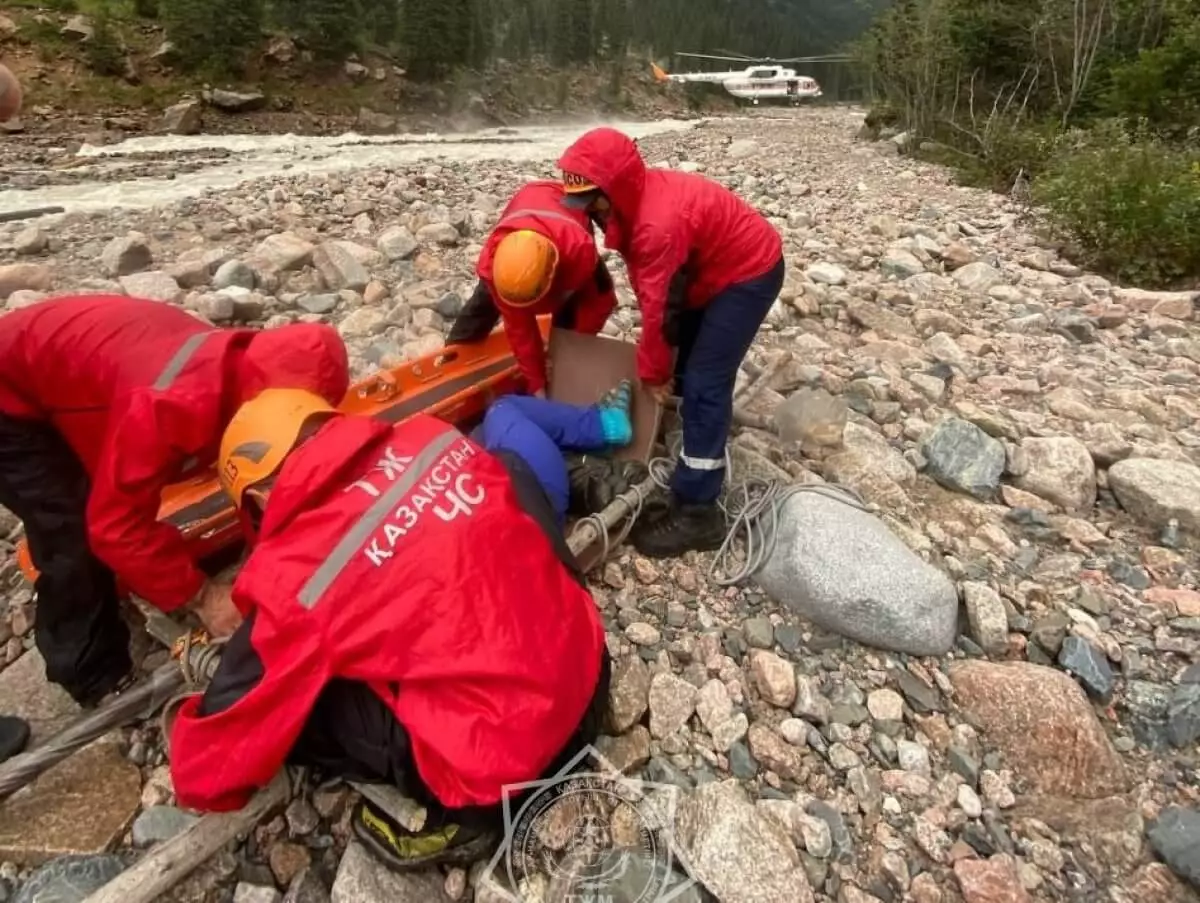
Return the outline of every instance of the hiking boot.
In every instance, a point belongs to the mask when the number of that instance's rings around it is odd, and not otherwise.
[[[485,857],[499,841],[499,833],[471,828],[452,823],[419,832],[412,832],[401,826],[380,809],[363,799],[357,805],[352,814],[351,823],[354,835],[392,871],[405,872],[423,868],[436,864],[452,864],[468,866]]]
[[[632,398],[632,384],[630,380],[622,380],[617,386],[607,392],[596,405],[599,410],[602,430],[607,444],[614,447],[623,447],[632,441],[633,429],[630,413]]]
[[[0,763],[24,751],[30,737],[30,725],[22,719],[14,716],[0,716]]]
[[[593,507],[609,470],[609,463],[606,459],[592,455],[570,454],[566,456],[569,485],[569,496],[568,511],[572,516],[581,517],[594,513],[600,509]]]
[[[566,460],[570,487],[569,512],[572,516],[584,516],[602,511],[619,495],[645,480],[649,473],[647,466],[638,461],[617,461],[607,458],[588,455],[568,455]]]
[[[727,529],[724,514],[715,503],[705,505],[685,504],[673,501],[669,508],[656,518],[643,521],[631,534],[630,540],[638,552],[650,558],[664,558],[677,557],[688,551],[710,551],[718,549],[725,541]]]

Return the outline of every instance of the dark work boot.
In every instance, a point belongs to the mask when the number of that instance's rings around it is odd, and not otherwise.
[[[13,716],[0,716],[0,763],[24,751],[30,737],[30,727],[23,719]]]
[[[688,551],[711,551],[720,548],[725,540],[727,528],[723,512],[715,502],[707,505],[686,504],[673,500],[669,508],[658,517],[640,524],[631,534],[631,542],[640,553],[650,558],[664,558],[677,557]]]

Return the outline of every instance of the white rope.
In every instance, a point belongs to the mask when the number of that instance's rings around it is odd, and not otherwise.
[[[729,487],[729,497],[741,493],[741,504],[721,501],[728,528],[725,540],[716,553],[708,574],[711,580],[721,586],[736,585],[753,576],[767,563],[777,547],[780,512],[789,499],[804,492],[819,494],[864,511],[868,510],[859,495],[846,487],[829,484],[809,484],[791,485],[772,480],[749,479]],[[733,550],[739,537],[745,549],[745,561],[739,566],[734,566]],[[723,571],[727,572],[725,578],[718,575]]]
[[[779,481],[748,478],[740,482],[735,482],[732,458],[728,444],[725,450],[726,481],[723,496],[718,503],[726,519],[727,533],[709,569],[709,578],[720,587],[736,585],[750,578],[764,566],[777,546],[779,517],[784,504],[793,496],[806,492],[820,494],[864,511],[869,510],[861,496],[848,487],[832,484],[786,484]],[[649,464],[651,478],[660,489],[669,490],[682,442],[682,436],[670,447],[670,456],[653,458]],[[745,550],[745,562],[735,566],[734,550],[739,539]]]

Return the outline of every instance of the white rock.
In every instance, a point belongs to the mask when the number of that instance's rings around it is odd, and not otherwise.
[[[728,156],[735,159],[741,159],[753,156],[761,152],[760,145],[756,141],[749,139],[739,139],[730,143],[727,149]]]
[[[697,696],[696,707],[696,712],[707,731],[711,734],[721,725],[728,721],[733,715],[733,704],[726,686],[723,681],[714,678],[701,687]]]
[[[1018,488],[1046,499],[1071,512],[1088,512],[1095,504],[1097,496],[1096,471],[1092,457],[1083,443],[1071,437],[1027,438],[1021,444],[1028,470],[1014,483]]]
[[[883,688],[871,692],[867,699],[867,708],[871,715],[876,721],[887,722],[898,722],[903,720],[904,701],[902,696],[891,689]]]
[[[974,582],[967,582],[962,585],[962,593],[974,641],[990,655],[1001,655],[1008,649],[1008,623],[1006,610],[1000,597],[992,588],[985,584]]]
[[[652,678],[649,695],[650,719],[650,730],[653,737],[661,739],[675,733],[684,727],[695,710],[697,691],[693,685],[669,673],[660,672]]]
[[[138,232],[132,232],[125,236],[112,239],[104,249],[101,255],[101,263],[106,275],[110,277],[126,276],[147,268],[153,263],[153,257],[146,236]]]
[[[343,338],[351,339],[358,338],[366,338],[382,332],[387,326],[387,317],[386,313],[375,308],[364,307],[353,311],[345,317],[339,325],[338,329]]]
[[[844,284],[847,278],[844,270],[835,264],[827,263],[818,263],[809,267],[805,272],[808,279],[816,284],[839,285]]]
[[[928,750],[922,745],[913,741],[905,740],[899,740],[896,745],[900,767],[905,771],[926,777],[930,777],[932,772]]]
[[[895,248],[888,251],[880,263],[881,272],[903,279],[925,272],[925,266],[915,255],[904,249]]]
[[[1172,519],[1177,519],[1181,527],[1194,533],[1200,533],[1200,467],[1189,463],[1148,458],[1129,458],[1113,465],[1108,472],[1109,484],[1122,507],[1138,520],[1152,527],[1163,528]]]
[[[993,267],[985,263],[977,261],[954,271],[951,277],[955,283],[963,289],[978,294],[986,294],[992,289],[1003,284],[1004,279],[1001,273]]]
[[[979,797],[972,787],[965,783],[958,786],[957,798],[958,804],[968,818],[980,818],[982,814],[982,804]]]
[[[383,232],[377,240],[376,245],[380,252],[390,261],[409,259],[415,256],[421,246],[409,229],[403,226],[392,226]]]
[[[182,300],[184,293],[177,281],[164,271],[148,271],[121,277],[119,281],[122,287],[129,296],[165,302],[177,303]]]

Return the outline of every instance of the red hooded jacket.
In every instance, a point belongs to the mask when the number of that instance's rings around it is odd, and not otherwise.
[[[681,271],[685,271],[687,307],[703,307],[725,288],[766,275],[782,258],[782,240],[777,230],[760,214],[727,188],[700,175],[646,167],[634,140],[610,127],[590,131],[567,149],[559,162],[560,169],[585,177],[605,192],[614,211],[605,233],[606,246],[619,252],[626,261],[643,320],[638,355],[639,377],[650,385],[663,385],[671,379],[674,353],[662,333],[672,282]]]
[[[534,780],[550,765],[576,731],[597,687],[606,636],[592,598],[557,555],[541,525],[522,508],[505,464],[444,422],[423,414],[396,426],[343,414],[325,425],[286,460],[272,489],[256,544],[234,587],[234,601],[244,613],[255,612],[250,641],[262,663],[262,679],[221,712],[199,716],[200,695],[185,701],[170,732],[171,770],[180,805],[218,811],[239,808],[283,767],[323,688],[334,678],[364,682],[386,703],[408,734],[414,760],[424,785],[447,807],[494,804],[502,800],[502,784]]]
[[[214,462],[223,430],[241,403],[268,387],[306,388],[337,405],[348,391],[348,356],[337,332],[328,326],[300,324],[273,330],[217,329],[168,304],[122,296],[91,295],[50,300],[0,317],[0,414],[50,423],[76,453],[91,479],[87,518],[90,547],[132,591],[166,612],[185,604],[198,592],[204,581],[177,529],[157,521],[163,489]]]
[[[560,182],[542,180],[529,183],[517,192],[503,211],[499,223],[486,241],[477,263],[477,275],[486,285],[503,319],[507,336],[531,393],[545,388],[547,381],[544,347],[536,316],[556,312],[570,300],[576,304],[575,331],[598,334],[616,306],[616,297],[611,284],[601,287],[596,278],[599,258],[588,217],[583,211],[570,210],[562,206],[563,192]],[[499,243],[506,235],[519,230],[532,230],[550,239],[558,250],[559,262],[554,282],[543,301],[525,308],[511,308],[500,300],[493,284],[493,261]]]

